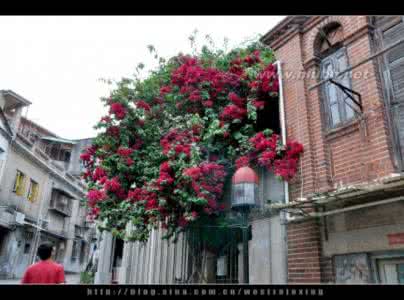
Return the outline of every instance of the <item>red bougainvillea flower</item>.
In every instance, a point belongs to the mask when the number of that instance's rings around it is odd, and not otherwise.
[[[288,157],[298,157],[303,151],[303,145],[299,143],[295,142],[288,141],[286,145],[286,152]]]
[[[235,163],[236,163],[236,167],[237,169],[242,167],[250,165],[249,164],[249,158],[246,156],[242,156],[238,158]]]
[[[131,148],[134,150],[136,150],[140,149],[143,144],[144,143],[142,139],[138,138],[137,138],[135,142],[132,146]]]
[[[98,207],[92,207],[89,212],[88,216],[87,217],[87,221],[92,222],[99,216],[100,212],[100,208]]]
[[[131,155],[134,150],[135,149],[132,149],[124,147],[120,147],[117,151],[117,154],[121,156],[122,157],[127,157]]]
[[[104,185],[105,189],[108,191],[113,192],[117,192],[121,187],[121,185],[118,178],[116,177],[115,177],[110,180],[107,180]]]
[[[101,167],[96,167],[96,168],[93,173],[92,177],[94,181],[97,181],[102,178],[106,176],[106,174],[105,170]]]
[[[128,193],[128,199],[133,202],[144,201],[149,201],[157,198],[155,193],[142,188],[137,188],[133,190],[130,190]]]
[[[87,194],[88,203],[90,207],[94,207],[98,202],[104,200],[106,197],[105,193],[103,191],[92,189],[93,190],[89,190]]]
[[[282,159],[274,161],[274,171],[277,175],[282,177],[286,180],[290,180],[295,174],[297,170],[297,159]]]
[[[260,89],[265,93],[275,92],[276,94],[279,90],[279,83],[276,66],[274,64],[270,64],[259,74],[257,78],[260,83]]]
[[[178,226],[183,228],[187,226],[189,222],[184,216],[181,216],[178,221]]]
[[[160,95],[162,96],[166,94],[171,92],[172,88],[171,90],[171,86],[167,86],[169,85],[165,86],[164,86],[160,88]]]
[[[265,106],[265,101],[253,100],[252,103],[258,110],[259,108],[259,110],[264,108]]]
[[[120,120],[124,118],[125,118],[127,112],[126,108],[120,103],[117,102],[113,103],[112,103],[110,107],[110,114],[114,114],[116,118]]]
[[[247,110],[239,107],[235,105],[229,105],[227,106],[226,106],[220,115],[221,120],[226,121],[232,121],[238,119],[238,120],[242,120],[247,114]]]
[[[117,199],[123,200],[127,199],[127,197],[128,193],[124,190],[126,189],[120,188],[115,192],[115,195],[119,198]]]
[[[276,156],[276,155],[275,151],[269,150],[267,150],[263,152],[262,153],[258,159],[258,163],[262,166],[269,168],[271,167]]]
[[[91,177],[92,173],[91,175],[91,170],[86,170],[86,171],[82,173],[82,176],[84,180],[86,180]]]
[[[111,136],[114,137],[119,137],[120,133],[120,130],[118,126],[112,126],[108,128],[107,127],[106,133]]]
[[[202,174],[202,172],[200,168],[198,167],[192,167],[185,169],[183,172],[184,175],[190,177],[194,180],[198,180]]]
[[[106,184],[104,183],[109,179],[107,178],[109,177],[105,176],[101,178],[100,178],[98,182],[102,185]]]
[[[167,161],[163,162],[160,166],[160,172],[166,173],[170,173],[171,171],[171,166],[170,168],[169,163],[170,162]]]
[[[126,164],[129,166],[133,165],[134,162],[132,158],[128,157],[126,160]]]
[[[88,152],[84,152],[86,153],[82,153],[80,156],[80,159],[83,161],[89,161],[91,160],[91,156]]]
[[[205,101],[201,104],[204,106],[209,108],[213,107],[214,104],[212,100],[209,100]]]
[[[230,101],[235,105],[241,108],[244,108],[246,104],[246,99],[244,98],[239,97],[236,93],[232,92],[231,92],[228,97],[229,97]]]
[[[100,121],[102,122],[109,123],[113,120],[108,116],[103,116],[105,117],[102,117]]]
[[[85,163],[90,163],[88,162],[92,161],[92,157],[95,155],[96,151],[99,148],[94,145],[91,146],[85,149],[85,151],[80,155],[80,159]]]
[[[146,111],[150,111],[151,108],[149,104],[148,104],[144,101],[142,100],[140,100],[136,102],[136,107],[144,109]]]

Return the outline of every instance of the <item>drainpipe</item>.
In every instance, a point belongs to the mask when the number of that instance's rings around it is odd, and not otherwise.
[[[275,62],[278,71],[279,85],[279,109],[281,128],[281,134],[282,142],[285,146],[286,142],[286,120],[284,104],[283,89],[283,79],[281,62],[279,60]],[[285,193],[285,203],[289,203],[288,185],[288,181],[284,181]]]
[[[286,124],[285,105],[283,91],[283,82],[282,63],[278,59],[275,63],[277,67],[279,82],[279,108],[281,131],[281,136],[283,145],[286,145],[286,138],[287,134],[286,129]],[[283,232],[285,247],[285,263],[284,267],[286,276],[285,277],[285,284],[287,283],[288,265],[287,254],[288,250],[287,235],[287,228],[283,227],[284,232]],[[289,203],[289,189],[288,182],[284,181],[285,204]],[[280,223],[285,219],[288,221],[289,217],[288,213],[280,212]]]

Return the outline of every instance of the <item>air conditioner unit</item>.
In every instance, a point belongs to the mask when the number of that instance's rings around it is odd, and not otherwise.
[[[18,212],[16,212],[16,220],[15,220],[17,224],[19,224],[23,225],[25,222],[25,214]]]

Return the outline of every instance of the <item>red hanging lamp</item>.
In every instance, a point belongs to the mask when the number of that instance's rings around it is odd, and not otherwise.
[[[242,209],[247,208],[251,208],[257,206],[258,198],[258,188],[259,180],[258,176],[254,170],[247,166],[245,166],[238,169],[233,176],[232,181],[232,197],[231,202],[232,208],[240,208]]]

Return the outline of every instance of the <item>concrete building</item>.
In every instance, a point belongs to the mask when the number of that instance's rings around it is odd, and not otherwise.
[[[287,137],[303,142],[305,149],[299,176],[289,185],[289,203],[282,206],[271,206],[286,209],[290,213],[287,224],[288,258],[288,283],[404,283],[404,178],[403,174],[404,118],[403,110],[404,96],[404,24],[402,16],[299,16],[286,18],[263,37],[262,41],[271,47],[282,66]]]
[[[44,241],[53,241],[56,251],[54,258],[59,263],[63,264],[66,272],[80,272],[87,261],[94,238],[94,226],[86,222],[86,208],[82,200],[85,195],[85,186],[78,177],[81,167],[77,154],[88,142],[87,140],[75,141],[63,139],[44,128],[22,116],[22,109],[32,104],[12,91],[1,91],[0,98],[2,106],[2,125],[0,131],[4,137],[1,147],[4,151],[1,167],[0,188],[0,276],[4,278],[20,278],[28,265],[36,261],[36,250],[39,244]]]

